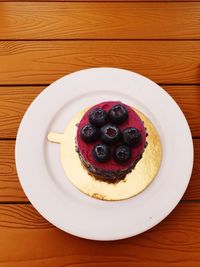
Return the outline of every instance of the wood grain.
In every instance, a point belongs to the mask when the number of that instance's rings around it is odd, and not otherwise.
[[[46,86],[9,86],[7,87],[0,87],[0,138],[15,138],[19,124],[26,110],[31,103],[35,98]],[[163,86],[166,91],[171,95],[180,106],[184,113],[190,125],[193,137],[200,136],[200,119],[199,115],[200,103],[200,86]]]
[[[124,2],[142,2],[189,2],[189,0],[35,0],[34,2],[65,2]],[[0,0],[0,2],[27,2],[27,0]],[[192,2],[199,2],[200,0],[192,0]]]
[[[13,140],[11,141],[0,141],[0,152],[1,150],[0,157],[0,202],[15,202],[28,201],[28,200],[25,195],[19,182],[16,170],[15,163],[15,141]]]
[[[48,84],[64,75],[84,68],[95,67],[104,67],[106,66],[124,68],[143,74],[158,83],[167,84],[200,84],[200,69],[199,65],[200,53],[200,42],[198,41],[103,41],[15,41],[8,42],[2,41],[0,44],[0,84]]]
[[[61,2],[57,3],[17,2],[19,3],[6,2],[0,4],[0,22],[1,28],[0,35],[0,39],[4,40],[13,39],[93,39],[117,39],[121,38],[130,39],[190,39],[200,39],[200,27],[199,29],[200,19],[199,15],[200,9],[200,3],[197,2],[183,3],[182,4],[169,2],[151,3],[118,2],[114,3],[73,3]]]
[[[199,113],[200,109],[200,86],[175,86],[171,85],[173,86],[163,86],[163,87],[174,99],[180,107],[182,110],[189,124],[193,136],[200,136],[200,117]]]
[[[76,267],[80,266],[85,267],[91,266],[102,267],[120,267],[118,266],[130,267],[134,266],[141,267],[148,266],[161,267],[168,267],[169,265],[175,267],[199,267],[200,259],[200,245],[199,241],[200,237],[200,203],[186,203],[180,205],[161,223],[152,229],[138,236],[120,241],[104,242],[98,242],[81,239],[65,233],[47,223],[30,205],[0,205],[0,248],[1,267],[25,267],[29,266],[33,267],[56,266],[63,267],[65,266]]]
[[[0,140],[0,152],[1,150],[0,157],[0,202],[9,202],[28,201],[23,192],[19,183],[18,177],[16,171],[14,155],[15,140]],[[194,139],[195,156],[194,167],[193,172],[189,186],[185,195],[183,199],[186,200],[200,200],[200,174],[199,170],[200,162],[200,139]]]
[[[184,200],[200,200],[200,139],[195,139],[194,141],[193,139],[194,149],[194,161],[193,170],[190,182],[188,187],[183,197]]]
[[[21,120],[24,115],[24,114],[31,103],[35,98],[44,88],[45,87],[36,87],[24,86],[22,87],[0,87],[0,138],[16,138],[17,131]]]

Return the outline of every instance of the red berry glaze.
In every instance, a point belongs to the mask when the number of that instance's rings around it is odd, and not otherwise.
[[[107,101],[98,104],[89,109],[84,115],[81,120],[78,126],[77,132],[77,136],[76,140],[79,153],[85,162],[86,162],[93,167],[102,171],[102,172],[107,171],[113,172],[122,171],[128,169],[135,164],[133,162],[137,162],[141,156],[145,148],[146,142],[146,131],[143,122],[137,114],[132,108],[125,104],[118,101]],[[106,111],[110,110],[115,104],[120,104],[125,107],[128,111],[128,117],[125,122],[116,126],[123,132],[123,130],[130,127],[134,127],[138,129],[141,133],[141,142],[135,147],[131,149],[131,157],[129,161],[122,164],[117,163],[113,158],[104,163],[98,162],[94,159],[92,151],[94,147],[97,143],[103,143],[99,140],[91,144],[85,142],[81,137],[81,130],[83,126],[89,123],[89,113],[95,108],[100,108]],[[110,147],[112,153],[115,146]]]

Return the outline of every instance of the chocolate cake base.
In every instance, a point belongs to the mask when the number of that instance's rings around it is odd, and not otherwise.
[[[76,150],[79,156],[80,160],[82,164],[86,169],[90,175],[95,176],[93,177],[99,180],[103,180],[109,183],[116,183],[124,179],[128,173],[132,172],[132,171],[135,167],[137,163],[142,157],[143,151],[141,154],[133,163],[127,170],[127,168],[123,170],[123,169],[119,171],[108,171],[102,170],[93,166],[88,162],[84,159],[79,150],[77,146],[76,145]],[[147,147],[147,144],[146,145]]]

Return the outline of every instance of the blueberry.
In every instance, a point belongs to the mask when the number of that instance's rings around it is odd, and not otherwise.
[[[95,126],[88,124],[86,125],[84,125],[81,130],[80,134],[82,139],[87,143],[91,143],[96,141],[98,138],[98,132],[96,128],[95,127]]]
[[[141,141],[142,136],[140,131],[136,128],[132,127],[128,128],[126,128],[123,132],[123,141],[128,145],[133,147],[134,146],[138,145]]]
[[[114,106],[109,110],[108,114],[110,119],[113,123],[120,124],[124,122],[128,117],[128,113],[127,109],[123,106],[119,104],[118,104]]]
[[[103,126],[100,129],[100,137],[101,141],[107,144],[108,145],[112,145],[116,143],[121,137],[121,133],[119,129],[119,128],[112,124],[107,124]]]
[[[107,112],[100,108],[96,108],[92,110],[89,114],[89,119],[90,123],[96,126],[96,127],[100,127],[106,124],[108,120],[108,116]]]
[[[131,148],[130,150],[129,146],[125,145],[120,145],[116,147],[113,152],[113,156],[114,160],[118,163],[124,163],[128,161],[129,159],[130,161],[131,155]]]
[[[103,162],[101,163],[108,161],[110,158],[110,151],[109,147],[105,144],[98,144],[94,146],[92,153],[95,160],[99,162]]]

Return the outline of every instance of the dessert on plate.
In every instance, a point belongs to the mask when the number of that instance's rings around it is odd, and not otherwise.
[[[127,174],[133,170],[137,163],[141,158],[147,144],[146,139],[147,133],[143,122],[135,111],[130,106],[118,101],[107,101],[98,104],[90,108],[83,116],[78,125],[76,137],[76,146],[79,157],[82,163],[90,174],[92,174],[95,178],[114,182],[125,178]]]

